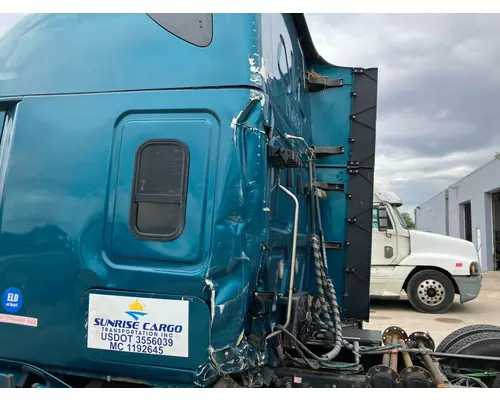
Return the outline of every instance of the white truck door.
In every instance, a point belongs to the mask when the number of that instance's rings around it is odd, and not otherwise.
[[[390,212],[388,212],[388,230],[384,232],[379,231],[378,227],[377,212],[378,205],[376,203],[373,208],[372,229],[372,266],[383,265],[389,265],[397,258],[398,250],[397,232]]]
[[[396,260],[398,252],[398,238],[395,224],[392,215],[388,211],[388,230],[384,232],[379,231],[377,214],[378,204],[374,204],[373,208],[372,227],[372,255],[371,268],[370,291],[370,296],[382,296],[386,291],[386,276],[391,273],[395,266],[391,264]]]

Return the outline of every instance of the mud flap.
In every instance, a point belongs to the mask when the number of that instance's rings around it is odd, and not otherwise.
[[[346,248],[344,304],[344,317],[369,320],[370,282],[372,232],[372,218],[374,175],[376,119],[378,69],[353,69],[352,103],[350,145],[350,156],[348,168],[348,179],[347,226],[346,241],[349,245]]]

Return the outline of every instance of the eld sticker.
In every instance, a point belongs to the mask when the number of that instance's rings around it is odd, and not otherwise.
[[[88,326],[88,333],[87,348],[146,354],[181,357],[188,357],[189,325],[189,302],[184,300],[173,300],[90,294],[89,299]]]
[[[2,297],[2,303],[3,307],[7,312],[11,313],[15,313],[19,311],[22,306],[23,301],[21,292],[15,287],[11,287],[5,291]]]

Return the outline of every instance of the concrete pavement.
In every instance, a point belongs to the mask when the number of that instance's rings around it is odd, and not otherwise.
[[[483,282],[479,297],[469,302],[460,305],[458,294],[455,298],[455,302],[445,314],[424,314],[413,309],[406,297],[399,300],[372,300],[370,322],[364,324],[365,328],[383,330],[391,325],[396,325],[401,327],[409,334],[417,330],[429,332],[437,345],[443,338],[456,329],[469,325],[478,324],[490,324],[500,326],[500,271],[483,273]]]

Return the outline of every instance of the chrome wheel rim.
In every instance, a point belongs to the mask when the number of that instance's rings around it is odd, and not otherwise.
[[[442,283],[435,279],[426,279],[419,284],[417,290],[417,294],[420,300],[425,304],[429,306],[436,306],[440,304],[444,301],[446,293],[445,289]]]

